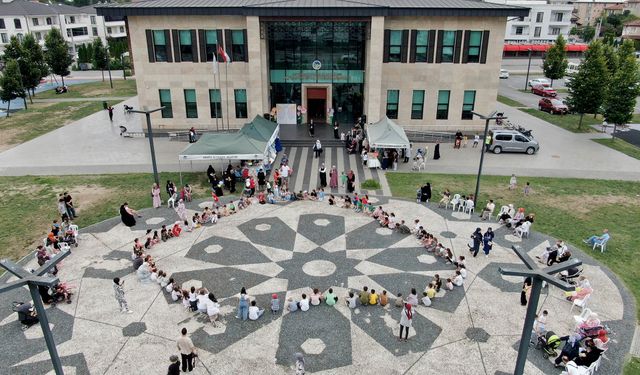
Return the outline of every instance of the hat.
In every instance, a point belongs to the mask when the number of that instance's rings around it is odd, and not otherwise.
[[[172,363],[177,362],[178,360],[178,356],[174,355],[171,355],[169,359]]]
[[[278,297],[276,293],[272,294],[272,299],[277,299]]]

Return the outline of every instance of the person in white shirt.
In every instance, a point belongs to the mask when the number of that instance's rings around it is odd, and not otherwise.
[[[174,302],[176,302],[182,297],[182,293],[179,288],[178,286],[175,286],[171,292],[171,297]]]
[[[197,301],[197,307],[198,311],[202,313],[206,313],[207,312],[207,308],[206,301],[208,300],[208,296],[206,295],[207,291],[207,290],[203,288],[199,290],[199,292],[196,297]]]
[[[482,220],[485,220],[492,215],[495,209],[495,203],[492,201],[494,200],[489,200],[489,202],[486,206],[482,212],[480,216],[481,216]]]
[[[453,283],[454,285],[459,287],[463,286],[464,282],[464,280],[459,270],[457,270],[456,273],[455,278],[454,276]]]
[[[463,265],[459,265],[458,268],[459,272],[463,279],[465,279],[467,278],[467,274],[466,267]]]
[[[421,300],[423,304],[424,305],[428,307],[429,306],[431,306],[431,299],[427,296],[427,292],[423,292],[423,298]]]
[[[256,320],[260,318],[263,314],[265,309],[261,309],[256,306],[256,302],[257,301],[253,300],[249,308],[249,320]]]
[[[208,316],[214,327],[217,327],[216,320],[218,319],[220,310],[219,311],[220,305],[215,297],[213,293],[209,293],[206,301],[205,302],[206,308],[206,312]]]
[[[350,309],[355,309],[357,306],[357,302],[358,298],[356,297],[355,296],[353,292],[349,292],[349,296],[350,297],[346,298],[346,302]]]
[[[299,306],[301,311],[308,311],[309,309],[309,299],[308,299],[306,294],[302,294],[302,298],[299,302]]]

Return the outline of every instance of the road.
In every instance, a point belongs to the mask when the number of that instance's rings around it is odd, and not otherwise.
[[[502,69],[508,70],[512,73],[518,73],[516,74],[526,73],[527,69],[528,62],[528,58],[510,58],[502,60]],[[531,61],[531,65],[530,72],[538,74],[542,74],[542,66],[543,60],[540,58],[532,57]],[[581,59],[575,58],[570,58],[569,62],[579,63]]]

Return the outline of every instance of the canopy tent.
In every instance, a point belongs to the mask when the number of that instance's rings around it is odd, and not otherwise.
[[[398,148],[407,149],[411,146],[403,128],[395,123],[385,116],[385,117],[376,123],[367,125],[366,127],[368,140],[370,147],[377,148]]]

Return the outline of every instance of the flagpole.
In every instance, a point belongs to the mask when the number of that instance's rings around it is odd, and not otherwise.
[[[218,64],[216,54],[215,50],[213,53],[213,57],[214,69],[213,68],[214,76],[214,94],[216,90],[217,90],[219,94],[220,87],[219,89],[219,83],[217,89],[216,87],[216,77],[219,76]],[[214,104],[216,130],[219,131],[218,120],[218,112],[217,105]]]
[[[217,80],[218,78],[218,92],[220,99],[220,104],[221,104],[220,108],[220,112],[222,112],[222,105],[221,100],[222,102],[221,87],[220,73],[218,70]],[[224,129],[224,117],[225,116],[221,117],[221,124]],[[218,109],[216,106],[216,112],[218,116],[222,115],[224,113],[218,113]]]
[[[229,121],[230,117],[229,110],[229,96],[228,77],[228,65],[229,65],[228,61],[225,65],[225,71],[226,91],[226,101],[227,121],[227,130],[230,130],[230,126]]]

